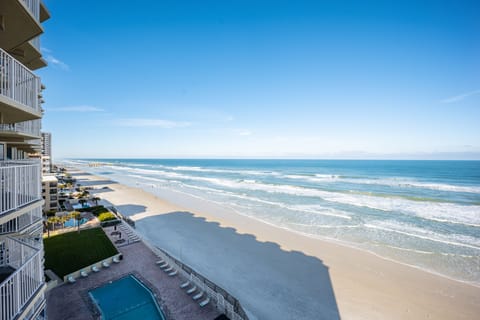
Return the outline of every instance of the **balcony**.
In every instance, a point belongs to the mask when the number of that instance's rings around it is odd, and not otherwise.
[[[27,313],[32,313],[32,309],[39,308],[42,304],[44,287],[43,274],[43,264],[42,262],[43,250],[29,245],[16,239],[7,237],[0,241],[0,319],[5,320],[10,320],[20,318]]]
[[[24,152],[33,154],[34,153],[40,153],[41,151],[41,140],[39,139],[32,139],[34,140],[16,141],[7,141],[8,145],[12,147],[15,147],[16,149]]]
[[[3,119],[3,123],[11,123],[37,119],[42,118],[40,93],[41,89],[40,79],[27,68],[0,48],[0,113]]]
[[[41,223],[42,221],[42,206],[37,207],[11,219],[4,223],[0,224],[0,236],[5,234],[18,233],[23,234],[31,232],[36,230],[42,227]]]
[[[0,15],[3,16],[3,24],[0,30],[0,47],[5,49],[8,51],[17,47],[43,33],[43,29],[40,23],[41,17],[45,19],[46,18],[45,11],[46,9],[41,10],[41,4],[40,0],[2,0],[0,3]]]
[[[38,160],[29,160],[25,161],[0,161],[0,217],[12,211],[33,203],[41,199],[41,165]]]
[[[43,59],[40,47],[40,35],[31,40],[26,42],[12,50],[9,51],[15,58],[29,69],[34,70],[47,66],[47,62]]]
[[[12,124],[0,124],[0,138],[4,141],[21,141],[31,139],[37,139],[41,137],[41,121],[40,119],[34,120],[16,123]]]

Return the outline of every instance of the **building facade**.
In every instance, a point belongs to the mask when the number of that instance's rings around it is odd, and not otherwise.
[[[44,173],[48,173],[52,172],[52,158],[51,137],[51,133],[45,132],[41,132],[41,151],[43,167],[43,171]]]
[[[42,197],[44,200],[44,212],[47,212],[51,210],[55,210],[55,213],[58,209],[58,179],[53,175],[44,175],[42,178]]]
[[[40,78],[32,71],[47,65],[40,51],[39,35],[43,33],[42,22],[49,18],[49,13],[41,0],[0,0],[0,319],[5,320],[28,319],[45,319],[45,288],[43,260],[42,221],[41,167],[39,159],[29,159],[28,154],[41,151],[42,86]]]

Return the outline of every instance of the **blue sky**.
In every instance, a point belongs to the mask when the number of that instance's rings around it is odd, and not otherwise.
[[[46,86],[43,129],[53,133],[53,151],[56,158],[82,157],[179,157],[378,158],[480,158],[480,5],[478,1],[180,1],[74,1],[44,0],[53,17],[45,23],[46,33],[42,36],[41,44],[49,66],[38,72]]]

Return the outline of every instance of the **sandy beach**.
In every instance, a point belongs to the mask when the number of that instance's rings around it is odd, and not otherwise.
[[[364,251],[317,239],[304,236],[239,215],[230,215],[214,210],[197,210],[191,206],[181,207],[142,190],[125,186],[93,175],[72,171],[78,183],[85,186],[90,185],[96,188],[109,187],[91,191],[102,198],[104,204],[113,204],[123,214],[135,219],[137,232],[147,241],[166,250],[235,295],[254,319],[476,319],[480,313],[480,288],[432,274],[419,269],[386,260]]]

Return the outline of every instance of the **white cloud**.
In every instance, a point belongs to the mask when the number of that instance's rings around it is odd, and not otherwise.
[[[188,127],[192,124],[188,122],[180,122],[161,119],[134,118],[126,118],[124,119],[119,119],[115,120],[115,124],[120,126],[131,127],[157,127],[167,129],[184,127]]]
[[[68,65],[62,61],[61,61],[50,54],[49,54],[44,58],[46,59],[48,63],[65,71],[69,71],[70,69]],[[46,52],[50,51],[48,49],[44,50]]]
[[[473,91],[466,93],[464,93],[459,95],[444,99],[439,102],[443,103],[451,103],[460,101],[465,99],[471,96],[475,95],[480,94],[480,89],[478,90]]]
[[[249,136],[253,134],[253,132],[249,130],[245,129],[238,129],[233,131],[236,131],[234,132],[241,136]]]
[[[56,108],[47,108],[47,112],[49,111],[68,112],[102,112],[106,110],[97,107],[85,105],[81,105],[79,106],[71,106]]]

